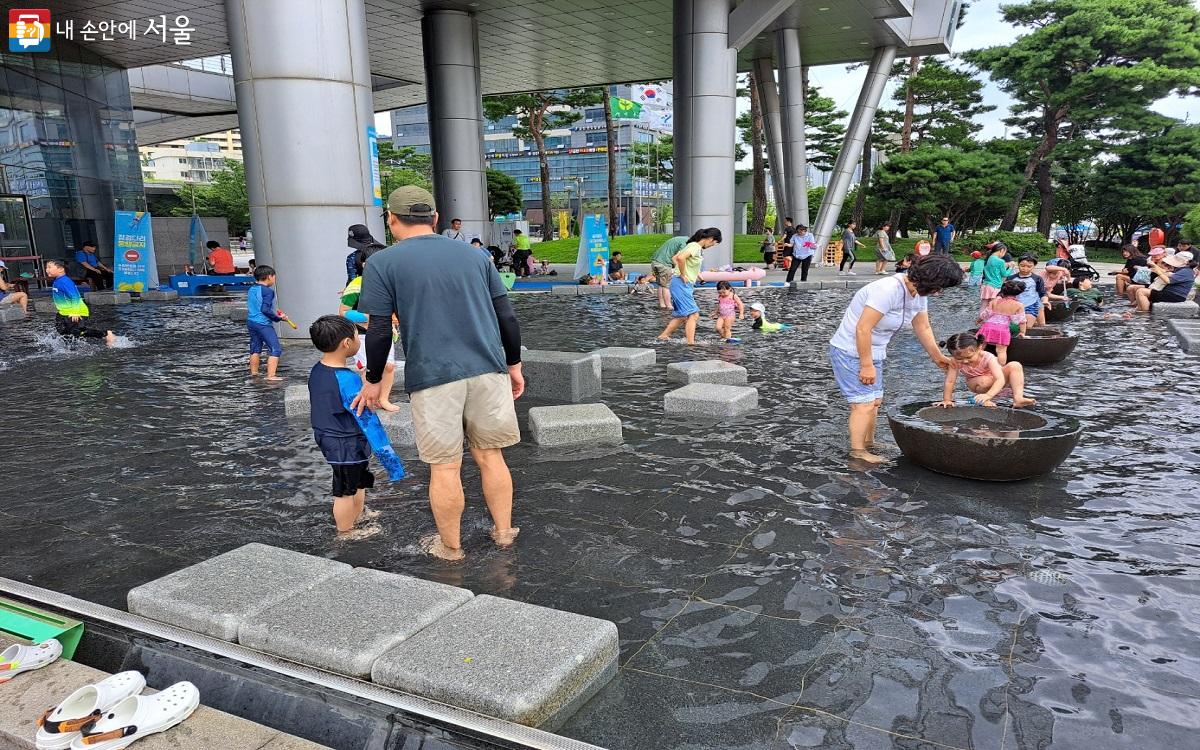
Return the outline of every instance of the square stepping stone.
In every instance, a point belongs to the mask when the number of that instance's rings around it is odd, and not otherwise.
[[[414,428],[410,403],[396,403],[400,410],[396,412],[377,411],[377,414],[387,433],[389,440],[394,447],[402,446],[409,447],[416,445]]]
[[[1196,302],[1187,301],[1175,303],[1165,303],[1161,302],[1153,304],[1151,308],[1151,313],[1153,317],[1168,318],[1194,318],[1200,316],[1200,306]]]
[[[624,284],[609,284],[601,287],[603,294],[610,295],[616,295],[629,294],[631,289],[630,285]]]
[[[534,407],[529,410],[529,428],[533,442],[542,446],[558,446],[574,444],[619,444],[623,441],[622,422],[605,404],[576,404],[559,406]]]
[[[692,383],[707,383],[733,385],[743,385],[747,383],[747,370],[743,367],[719,360],[703,360],[672,363],[667,365],[668,379],[675,382]]]
[[[356,568],[246,617],[239,627],[238,642],[250,648],[329,671],[359,678],[369,678],[374,661],[388,651],[473,598],[469,590],[397,574],[362,568]]]
[[[552,731],[616,675],[619,635],[613,622],[485,595],[476,597],[399,645],[376,661],[371,676],[376,683],[497,718]]]
[[[132,302],[132,298],[129,292],[101,291],[93,291],[84,294],[85,303],[91,306],[111,306],[121,304],[127,304]]]
[[[146,291],[141,294],[142,301],[172,301],[178,299],[178,292],[172,289],[164,290],[155,289]]]
[[[245,305],[231,307],[228,313],[229,319],[234,322],[246,322],[248,317],[248,309]]]
[[[557,284],[551,287],[551,294],[555,296],[578,296],[579,292],[578,291],[581,287],[577,285],[567,284]]]
[[[664,412],[669,415],[712,417],[724,418],[742,415],[758,408],[758,393],[755,387],[702,383],[693,383],[666,393],[664,400]]]
[[[656,365],[656,350],[647,348],[607,347],[593,351],[601,358],[602,373],[635,371]]]
[[[601,392],[601,358],[594,352],[580,353],[537,350],[529,350],[522,354],[523,370],[529,394],[536,398],[572,402],[578,402]]]
[[[1168,328],[1177,338],[1180,348],[1189,353],[1200,352],[1200,320],[1186,319],[1170,319],[1168,323]]]
[[[251,543],[132,589],[127,596],[129,612],[229,641],[236,640],[239,627],[247,618],[292,596],[308,590],[328,579],[351,570],[351,566],[344,563],[256,543]]]
[[[289,419],[309,420],[311,407],[308,386],[304,385],[290,385],[285,388],[284,397],[285,416]]]
[[[6,305],[0,305],[0,322],[11,322],[21,320],[25,318],[25,314],[18,305],[10,304]]]
[[[577,285],[577,294],[581,296],[604,294],[604,287],[599,285]]]

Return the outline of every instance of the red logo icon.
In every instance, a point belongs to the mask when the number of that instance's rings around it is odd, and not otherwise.
[[[125,251],[123,258],[127,261],[133,263],[139,261],[141,257],[140,253],[134,249],[129,249]]]

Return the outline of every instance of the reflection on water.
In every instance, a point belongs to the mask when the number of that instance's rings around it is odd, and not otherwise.
[[[902,461],[870,473],[849,472],[844,463],[846,409],[833,384],[824,349],[850,292],[742,292],[765,303],[770,318],[797,326],[785,336],[763,336],[742,328],[740,346],[659,347],[659,361],[714,357],[746,366],[761,395],[757,413],[716,425],[661,418],[661,398],[670,387],[662,367],[605,379],[603,399],[625,422],[624,446],[543,450],[526,443],[507,451],[517,487],[518,546],[501,552],[489,544],[477,473],[467,464],[466,563],[446,566],[421,554],[414,542],[433,528],[425,497],[427,471],[411,460],[412,479],[373,493],[385,533],[354,546],[333,544],[326,469],[305,427],[286,423],[280,389],[243,378],[244,329],[191,304],[98,310],[96,325],[109,325],[138,342],[133,349],[107,350],[91,343],[51,350],[46,319],[0,328],[8,368],[0,376],[6,490],[0,503],[0,573],[120,607],[130,587],[252,540],[613,620],[620,630],[622,671],[566,724],[562,733],[611,748],[964,748],[1193,747],[1200,724],[1200,579],[1195,562],[1200,526],[1195,429],[1200,409],[1188,393],[1195,373],[1158,321],[1081,321],[1066,324],[1081,344],[1063,364],[1026,370],[1031,394],[1086,425],[1078,450],[1050,477],[1004,486],[938,476]],[[575,350],[648,341],[663,325],[650,296],[555,297],[516,297],[528,347]],[[894,341],[885,376],[890,401],[939,400],[942,379],[911,335]],[[930,302],[938,337],[968,329],[977,304],[964,289]],[[315,357],[304,347],[287,348],[283,373],[298,383]]]
[[[940,431],[948,433],[964,434],[983,438],[995,437],[1011,439],[1018,438],[1021,434],[1021,430],[1013,429],[999,429],[996,421],[979,418],[972,418],[956,422],[948,423],[942,423],[938,425]]]

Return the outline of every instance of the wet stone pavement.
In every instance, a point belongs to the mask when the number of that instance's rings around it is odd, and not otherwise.
[[[851,291],[748,293],[795,331],[763,336],[744,328],[742,346],[662,347],[657,368],[606,378],[600,397],[625,423],[624,445],[544,450],[526,442],[508,452],[516,484],[520,543],[508,551],[490,545],[476,470],[467,462],[466,563],[444,564],[420,554],[415,541],[434,529],[424,501],[428,471],[410,459],[411,480],[375,491],[371,504],[384,512],[382,535],[353,545],[334,544],[327,497],[329,477],[306,427],[284,420],[281,390],[242,377],[243,328],[208,316],[204,303],[119,308],[98,313],[133,338],[133,349],[56,351],[48,346],[46,320],[1,328],[0,400],[8,406],[0,428],[6,483],[0,503],[0,574],[118,607],[135,585],[253,540],[612,620],[621,635],[621,673],[560,730],[565,735],[610,748],[906,748],[1194,748],[1200,724],[1200,521],[1194,361],[1178,350],[1161,321],[1075,320],[1081,344],[1066,362],[1027,372],[1032,395],[1085,423],[1081,444],[1055,475],[1007,486],[937,476],[903,461],[863,474],[844,465],[846,409],[831,380],[825,346]],[[569,351],[648,344],[662,323],[650,297],[521,295],[514,300],[528,347]],[[748,416],[719,422],[662,418],[666,362],[717,357],[747,367],[761,407]],[[885,377],[891,402],[938,399],[942,380],[910,334],[894,341]],[[932,301],[935,330],[941,335],[967,329],[975,304],[965,289]],[[290,382],[302,382],[314,357],[305,347],[288,347],[284,367]]]

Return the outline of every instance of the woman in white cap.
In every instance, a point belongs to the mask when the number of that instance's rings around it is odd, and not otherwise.
[[[27,313],[28,299],[28,295],[24,292],[19,290],[15,284],[8,283],[7,278],[7,268],[4,262],[0,260],[0,305],[8,305],[12,304],[19,305],[23,313]]]
[[[1184,251],[1169,255],[1162,256],[1160,260],[1151,260],[1148,265],[1151,271],[1165,285],[1160,290],[1149,287],[1139,287],[1135,293],[1138,312],[1149,312],[1155,303],[1173,303],[1184,302],[1196,280],[1195,268],[1197,264],[1192,253]]]

